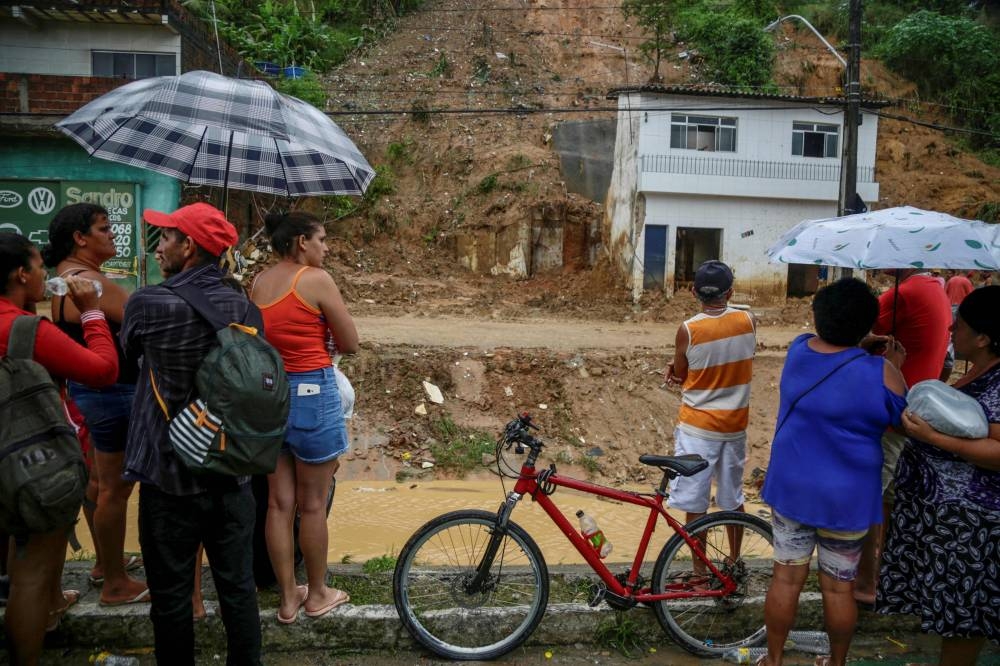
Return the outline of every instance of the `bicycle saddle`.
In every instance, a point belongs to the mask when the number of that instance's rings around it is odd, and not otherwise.
[[[692,454],[677,456],[666,456],[645,454],[639,457],[639,461],[645,465],[654,466],[665,470],[669,470],[681,476],[691,476],[707,468],[709,463],[702,457],[696,454]]]

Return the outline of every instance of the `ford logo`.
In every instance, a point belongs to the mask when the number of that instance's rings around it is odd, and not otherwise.
[[[13,208],[18,206],[22,203],[23,199],[22,195],[14,191],[8,190],[0,190],[0,208]]]

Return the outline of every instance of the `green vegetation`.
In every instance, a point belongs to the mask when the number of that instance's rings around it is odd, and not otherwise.
[[[473,63],[473,78],[481,84],[485,84],[489,79],[490,71],[490,67],[485,57],[481,56],[475,56]]]
[[[521,170],[532,166],[532,164],[528,157],[521,153],[516,153],[509,158],[507,166],[509,171]]]
[[[773,38],[762,30],[761,19],[740,9],[732,8],[727,11],[710,11],[705,4],[684,11],[679,14],[679,36],[696,44],[703,58],[707,76],[720,83],[737,88],[760,88],[770,82],[775,54]]]
[[[421,6],[422,0],[287,0],[264,0],[246,3],[241,0],[215,0],[214,15],[218,22],[218,32],[248,60],[272,62],[281,66],[296,65],[323,72],[340,63],[354,50],[367,44],[391,25],[399,15]],[[183,0],[184,6],[208,22],[213,21],[213,5],[207,0]]]
[[[481,431],[459,427],[449,416],[445,415],[432,424],[437,441],[429,447],[438,469],[454,472],[461,475],[474,468],[482,466],[483,454],[493,454],[496,446],[494,436]]]
[[[386,156],[391,163],[397,164],[401,163],[412,164],[414,160],[412,153],[412,149],[414,142],[412,138],[408,136],[402,142],[390,142],[387,147],[386,152]]]
[[[429,107],[426,101],[418,98],[411,103],[411,117],[415,122],[422,123],[427,123],[430,119]]]
[[[285,78],[278,79],[275,83],[275,88],[280,92],[300,99],[322,110],[326,109],[327,94],[325,89],[317,77],[311,72],[307,71],[302,77],[297,79]]]
[[[600,471],[600,465],[596,457],[587,455],[583,455],[578,458],[577,463],[587,472],[588,476],[593,476]]]
[[[951,16],[924,10],[908,16],[889,30],[878,52],[887,65],[915,83],[921,94],[940,101],[947,105],[952,116],[959,122],[975,130],[992,134],[992,138],[982,135],[973,135],[970,141],[974,146],[1000,145],[1000,67],[1000,50],[996,46],[1000,35],[972,19],[962,16]]]
[[[661,80],[659,69],[661,61],[670,47],[668,40],[669,33],[675,18],[673,9],[679,4],[671,0],[622,0],[622,10],[626,17],[634,18],[650,37],[646,41],[640,43],[639,47],[642,53],[654,61],[654,80]]]
[[[428,75],[436,77],[450,77],[452,72],[452,67],[447,57],[446,53],[442,51],[439,56],[437,62]]]
[[[326,218],[335,221],[362,211],[371,207],[381,197],[394,193],[396,188],[395,181],[395,176],[391,168],[386,165],[374,165],[376,174],[362,198],[347,196],[330,196],[322,198],[325,210],[324,214]]]
[[[869,0],[864,3],[863,58],[879,57],[892,69],[915,83],[922,98],[928,101],[944,104],[955,124],[978,132],[959,140],[960,145],[975,152],[985,163],[1000,164],[1000,73],[1000,24],[988,16],[987,3],[964,0]],[[810,0],[788,0],[782,4],[781,12],[801,14],[828,38],[844,42],[848,32],[847,3]]]
[[[476,187],[476,191],[480,194],[487,194],[493,191],[497,186],[497,174],[493,173],[483,178]]]
[[[395,568],[397,560],[396,555],[387,554],[367,560],[362,566],[362,571],[366,574],[370,575],[380,573],[393,572]]]
[[[395,180],[395,175],[390,167],[386,165],[375,165],[375,177],[370,184],[364,195],[364,200],[368,202],[374,202],[380,197],[394,193],[396,189]]]
[[[988,201],[981,205],[975,214],[974,218],[987,222],[996,223],[1000,222],[1000,201]]]
[[[762,31],[762,27],[777,15],[777,8],[773,0],[623,0],[622,9],[626,16],[634,18],[649,39],[640,44],[640,49],[654,63],[654,79],[659,80],[659,65],[667,51],[672,49],[671,34],[672,29],[677,38],[696,47],[703,59],[706,75],[718,83],[738,88],[765,86],[770,81],[774,57],[773,39]]]
[[[600,624],[595,634],[597,642],[611,649],[615,649],[626,658],[633,658],[645,651],[646,645],[639,631],[639,625],[624,612],[616,611],[613,617]]]

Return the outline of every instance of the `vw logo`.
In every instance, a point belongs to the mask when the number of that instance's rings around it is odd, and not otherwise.
[[[54,193],[49,189],[45,187],[37,187],[29,192],[27,199],[29,208],[37,215],[45,215],[51,212],[56,206],[56,198]]]

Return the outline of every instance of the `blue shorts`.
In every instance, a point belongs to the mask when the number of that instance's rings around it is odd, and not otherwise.
[[[342,410],[339,390],[332,365],[318,370],[296,373],[288,373],[291,394],[288,427],[285,439],[287,449],[300,461],[308,463],[322,463],[336,458],[348,451],[349,443]]]
[[[135,388],[135,384],[116,384],[100,389],[91,388],[75,382],[68,382],[69,395],[84,417],[90,436],[90,441],[96,450],[105,453],[122,453],[125,448]]]

